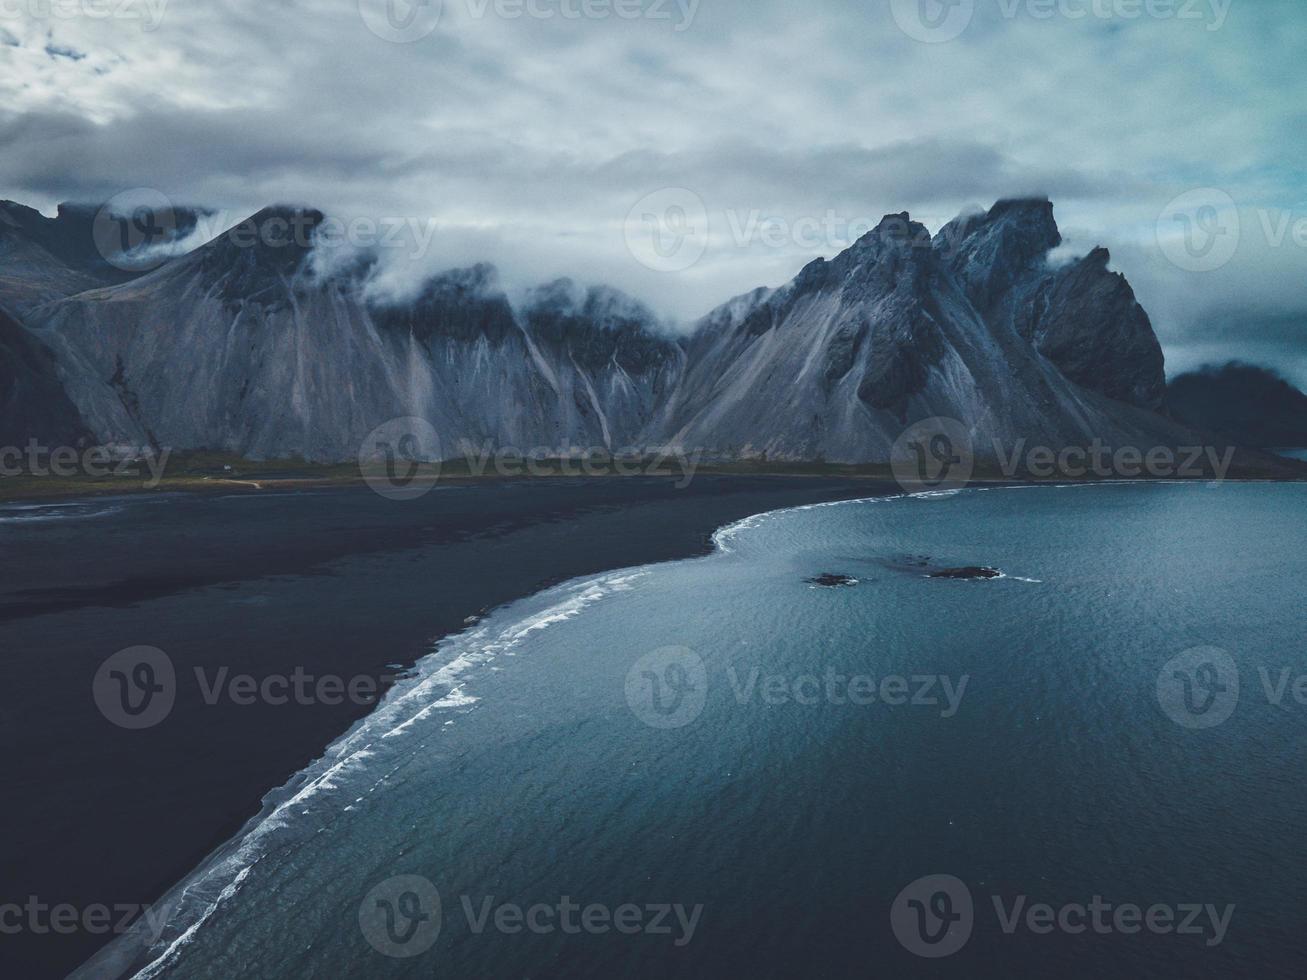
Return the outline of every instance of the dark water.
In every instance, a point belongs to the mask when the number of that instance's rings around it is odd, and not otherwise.
[[[1302,594],[1307,562],[1307,488],[1288,485],[1148,485],[997,490],[827,506],[775,514],[725,531],[718,555],[571,583],[514,605],[437,649],[414,678],[283,794],[279,804],[189,883],[143,974],[176,977],[801,976],[1301,976],[1307,842],[1307,707],[1294,700],[1294,678],[1307,673]],[[929,579],[922,568],[993,565],[1006,575],[990,582]],[[825,589],[803,581],[824,572],[851,576],[857,584]],[[1075,912],[1102,897],[1097,921]]]

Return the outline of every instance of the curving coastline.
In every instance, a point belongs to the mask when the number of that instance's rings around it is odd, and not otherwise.
[[[2,530],[14,561],[0,574],[0,636],[8,649],[28,652],[0,662],[0,682],[24,695],[8,709],[14,735],[0,769],[9,786],[40,786],[45,808],[20,792],[9,806],[7,843],[0,843],[0,860],[14,889],[58,901],[152,904],[262,812],[269,787],[282,787],[372,709],[363,705],[206,705],[197,691],[181,692],[167,721],[148,731],[126,732],[106,723],[87,694],[95,669],[110,653],[140,643],[167,650],[182,677],[198,666],[263,676],[306,666],[315,673],[386,678],[429,653],[437,638],[457,635],[469,619],[579,576],[710,553],[713,531],[753,514],[806,503],[892,491],[865,479],[700,476],[686,489],[654,478],[442,487],[416,503],[387,501],[362,488],[226,496],[183,495],[124,498],[121,511],[89,521],[7,524]],[[20,936],[5,950],[30,978],[63,976],[103,948],[107,936]],[[94,813],[74,803],[88,797],[103,801]],[[42,684],[30,684],[34,656],[39,658]],[[52,805],[68,815],[56,825],[46,817]]]

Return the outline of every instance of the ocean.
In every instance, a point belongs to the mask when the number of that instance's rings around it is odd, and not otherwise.
[[[578,579],[502,608],[436,648],[316,764],[267,799],[265,811],[172,892],[156,919],[86,969],[132,966],[141,977],[1086,976],[1300,976],[1307,943],[1301,931],[1301,869],[1307,866],[1307,664],[1301,584],[1307,576],[1307,486],[1221,483],[978,489],[812,506],[760,515],[718,531],[714,555]],[[996,569],[992,579],[931,577],[964,566]]]

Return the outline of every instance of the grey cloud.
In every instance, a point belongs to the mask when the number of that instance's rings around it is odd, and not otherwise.
[[[1214,333],[1211,323],[1233,304],[1270,325],[1307,308],[1303,254],[1246,243],[1228,268],[1200,277],[1169,267],[1149,236],[1165,202],[1190,187],[1219,186],[1242,204],[1307,211],[1307,183],[1291,162],[1307,153],[1300,47],[1307,14],[1300,0],[1239,5],[1219,30],[1162,19],[1035,18],[1020,3],[1004,18],[997,0],[979,0],[975,20],[955,42],[923,45],[898,29],[887,4],[834,0],[806,3],[705,1],[684,33],[659,23],[474,18],[461,0],[447,0],[439,28],[416,44],[388,44],[365,29],[355,0],[169,3],[158,29],[84,18],[0,27],[7,66],[0,84],[0,194],[48,208],[59,199],[99,201],[129,187],[156,187],[178,202],[240,213],[274,202],[308,203],[338,214],[432,218],[439,234],[408,276],[445,266],[495,260],[511,282],[560,275],[610,282],[684,319],[755,285],[777,285],[838,244],[729,242],[727,211],[796,220],[833,210],[852,221],[906,209],[935,229],[963,208],[1018,194],[1049,194],[1072,250],[1106,243],[1153,318],[1172,361],[1257,342],[1268,352],[1307,349],[1288,327]],[[644,193],[672,185],[694,190],[709,211],[715,240],[695,267],[669,276],[640,267],[625,250],[621,222]],[[44,46],[85,55],[80,61],[44,53]]]

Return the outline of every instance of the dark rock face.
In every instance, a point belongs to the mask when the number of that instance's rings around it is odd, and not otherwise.
[[[524,320],[532,335],[542,342],[568,351],[579,365],[596,371],[613,363],[628,373],[639,374],[656,370],[678,357],[679,347],[673,340],[659,333],[657,317],[643,305],[608,287],[592,287],[583,289],[570,280],[562,279],[530,291],[523,307]]]
[[[326,218],[319,210],[278,206],[267,208],[244,220],[195,253],[202,277],[215,285],[216,294],[233,307],[252,302],[273,305],[286,302],[285,287],[302,271],[313,246],[313,233]]]
[[[68,204],[59,204],[55,218],[47,218],[36,210],[13,202],[0,202],[0,228],[9,234],[22,237],[39,247],[71,269],[107,280],[128,278],[125,274],[108,265],[96,249],[92,231],[96,208],[92,206]]]
[[[42,303],[91,289],[126,282],[137,277],[140,272],[118,268],[107,260],[96,245],[95,218],[101,207],[97,204],[60,203],[55,218],[47,218],[36,210],[10,201],[0,201],[0,305],[21,316]],[[172,208],[170,231],[172,240],[184,239],[196,229],[201,213],[197,209]]]
[[[1118,400],[1150,409],[1160,409],[1165,397],[1164,355],[1149,320],[1124,277],[1107,269],[1110,256],[1106,249],[1096,248],[1085,258],[1075,261],[1042,279],[1015,311],[1015,325],[1020,332],[1071,381]]]
[[[17,321],[0,311],[0,445],[23,447],[32,439],[48,447],[75,445],[90,437],[90,433],[59,380],[51,353]]]
[[[1307,446],[1307,395],[1267,368],[1231,361],[1223,366],[1207,366],[1197,371],[1177,376],[1169,383],[1168,406],[1177,419],[1197,429],[1222,435],[1237,445],[1248,448],[1282,448]]]
[[[1011,326],[1070,381],[1116,400],[1152,410],[1161,409],[1165,394],[1164,357],[1149,320],[1123,276],[1108,270],[1108,250],[1096,247],[1088,256],[1056,269],[1046,266],[1046,253],[1061,242],[1050,201],[1038,200],[999,201],[986,215],[956,219],[936,236],[935,243],[976,307],[996,330]]]
[[[510,304],[495,282],[495,270],[485,263],[467,269],[450,271],[431,280],[415,300],[399,304],[375,303],[370,305],[372,317],[381,329],[401,336],[410,335],[425,343],[439,337],[469,343],[483,337],[493,345],[499,346],[519,331]]]
[[[869,321],[862,319],[855,319],[841,325],[836,331],[826,352],[826,362],[823,379],[828,389],[851,371],[858,358],[859,353],[871,327]]]
[[[910,220],[907,213],[885,216],[877,227],[831,264],[841,275],[841,298],[846,304],[870,306],[852,322],[856,330],[866,326],[868,349],[867,368],[857,389],[858,398],[872,407],[902,413],[908,399],[925,387],[930,368],[938,364],[944,348],[939,309],[934,295],[943,271],[925,226]]]
[[[91,277],[102,283],[117,282],[132,278],[133,274],[116,268],[108,263],[97,249],[93,233],[94,219],[99,207],[95,205],[65,203],[58,206],[55,218],[47,218],[34,209],[12,202],[0,202],[0,235],[5,229],[39,247],[70,269]],[[183,212],[190,224],[184,231],[194,228],[195,214]]]
[[[1053,216],[1053,205],[1046,199],[1013,199],[999,201],[987,213],[962,216],[949,223],[934,237],[934,245],[961,283],[971,300],[982,313],[990,313],[1013,289],[1027,281],[1042,265],[1047,252],[1061,243],[1062,239]]]

